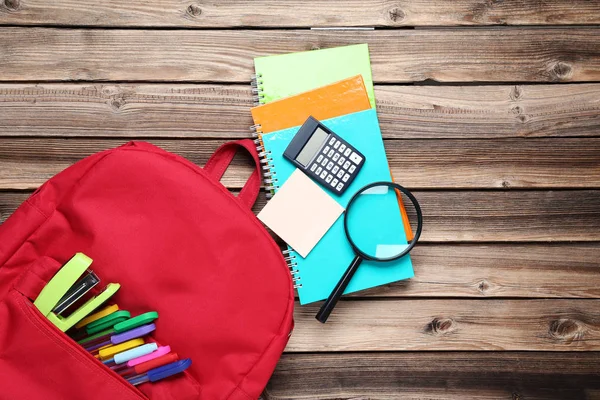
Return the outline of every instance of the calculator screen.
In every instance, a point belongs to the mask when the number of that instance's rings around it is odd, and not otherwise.
[[[299,163],[306,167],[309,163],[322,144],[326,140],[328,133],[324,131],[320,128],[317,128],[296,158]]]

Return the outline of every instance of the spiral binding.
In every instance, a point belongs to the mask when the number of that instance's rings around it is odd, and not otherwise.
[[[259,156],[264,178],[265,186],[267,190],[266,196],[269,200],[279,188],[279,183],[276,175],[276,171],[272,168],[273,162],[270,151],[266,150],[262,141],[262,128],[260,124],[255,124],[250,127],[258,155]],[[302,287],[296,261],[297,255],[295,251],[288,247],[288,249],[283,251],[284,259],[290,271],[294,284],[294,288],[298,288]],[[262,74],[257,74],[252,76],[251,82],[254,105],[257,106],[264,104],[264,96],[262,92]]]
[[[297,262],[295,261],[297,257],[295,251],[288,247],[288,249],[283,251],[284,259],[290,271],[294,284],[294,288],[301,288],[302,286],[301,279],[299,275],[299,271],[297,268]]]
[[[254,105],[256,106],[264,104],[264,97],[262,83],[263,85],[262,74],[258,73],[259,74],[252,75],[251,83]]]

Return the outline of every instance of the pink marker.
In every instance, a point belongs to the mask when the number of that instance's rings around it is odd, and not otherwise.
[[[170,353],[171,349],[170,346],[161,346],[156,350],[149,354],[135,358],[127,362],[127,367],[131,368],[136,365],[149,361],[164,355]]]

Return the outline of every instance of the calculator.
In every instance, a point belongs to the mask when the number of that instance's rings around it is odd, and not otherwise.
[[[340,195],[347,189],[361,169],[365,161],[365,156],[343,139],[326,127],[313,117],[309,117],[296,134],[282,155],[289,160],[310,177],[335,193]]]

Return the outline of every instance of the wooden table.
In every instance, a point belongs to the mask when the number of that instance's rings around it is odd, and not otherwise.
[[[414,252],[415,278],[345,298],[325,327],[313,319],[318,306],[296,307],[296,330],[264,395],[266,399],[411,398],[444,399],[600,399],[600,95],[600,2],[579,0],[455,0],[347,0],[257,1],[227,0],[0,0],[0,212],[3,220],[44,180],[83,157],[132,139],[145,139],[202,165],[214,149],[226,140],[249,137],[251,94],[249,82],[255,56],[362,43],[369,43],[379,116],[391,167],[397,180],[415,191],[426,213],[423,243]],[[248,160],[241,158],[222,181],[236,191],[251,169]],[[372,30],[313,30],[308,27],[349,27],[376,27]]]

